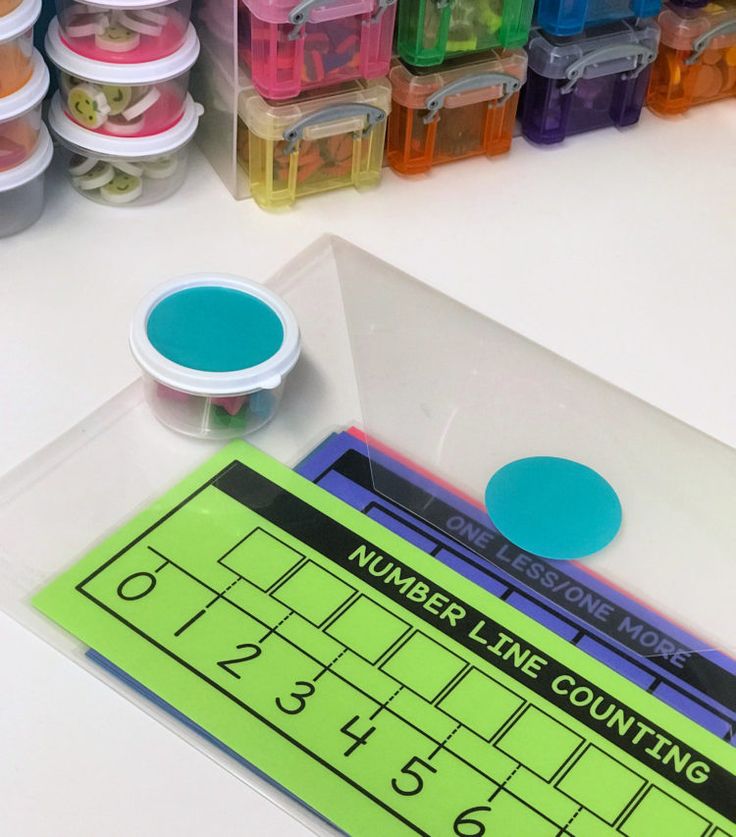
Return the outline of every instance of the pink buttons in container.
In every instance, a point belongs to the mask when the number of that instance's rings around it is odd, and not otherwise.
[[[16,92],[0,99],[0,172],[6,171],[22,164],[31,156],[37,147],[42,125],[41,105],[49,85],[49,72],[39,52],[34,52],[32,62],[32,74],[28,82]]]
[[[396,6],[394,0],[238,0],[239,23],[238,34],[240,58],[250,72],[255,89],[264,97],[279,100],[295,97],[305,90],[328,87],[359,78],[371,79],[386,75],[390,67]]]
[[[182,47],[186,38],[191,8],[191,0],[168,0],[157,4],[147,0],[104,0],[100,3],[85,3],[72,0],[56,0],[61,41],[79,55],[98,61],[125,64],[154,61],[170,55]]]
[[[69,118],[88,130],[114,137],[145,137],[169,130],[180,120],[184,111],[190,71],[199,54],[199,42],[193,27],[189,23],[183,43],[175,52],[165,58],[143,63],[104,63],[80,56],[62,41],[58,20],[54,19],[50,24],[45,43],[48,56],[59,70],[59,86],[64,110]]]

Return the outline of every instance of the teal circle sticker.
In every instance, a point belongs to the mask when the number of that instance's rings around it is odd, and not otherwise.
[[[610,484],[592,468],[571,460],[545,456],[520,459],[503,466],[491,478],[486,488],[485,503],[491,520],[501,534],[523,550],[542,557],[557,560],[568,560],[586,557],[602,549],[610,543],[619,531],[622,520],[622,510],[618,496]]]
[[[232,372],[256,366],[266,361],[278,352],[284,342],[284,331],[280,317],[268,304],[246,292],[226,286],[204,285],[184,289],[171,294],[157,303],[148,316],[146,330],[151,345],[168,360],[188,368],[206,372]]]

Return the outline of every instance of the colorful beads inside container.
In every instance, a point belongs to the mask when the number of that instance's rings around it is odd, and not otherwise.
[[[30,39],[26,50],[18,38],[4,43],[0,43],[0,98],[16,92],[29,80],[32,70]]]
[[[361,19],[353,16],[313,25],[307,24],[304,30],[304,47],[301,77],[302,89],[336,83],[359,76],[361,40]],[[251,67],[252,53],[258,46],[257,39],[261,36],[264,40],[273,39],[273,31],[269,26],[256,25],[251,32],[250,15],[243,13],[241,7],[239,38],[241,59],[246,66]],[[278,51],[278,68],[288,74],[294,62],[293,43],[288,41],[289,29],[283,26],[278,33],[279,39],[284,41],[284,48]]]

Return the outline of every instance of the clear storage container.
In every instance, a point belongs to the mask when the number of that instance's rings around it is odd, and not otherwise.
[[[49,72],[40,54],[34,51],[31,77],[25,85],[14,93],[0,99],[0,172],[13,168],[25,162],[32,154],[37,147],[42,125],[41,106],[49,85]]]
[[[41,0],[25,0],[6,14],[0,17],[0,98],[13,94],[27,83],[33,71],[33,27],[41,12]]]
[[[140,303],[133,317],[130,333],[130,349],[143,374],[146,399],[157,418],[164,424],[187,435],[213,439],[228,439],[254,432],[272,419],[278,408],[287,376],[296,364],[300,353],[300,334],[296,318],[285,302],[270,290],[256,283],[224,274],[198,274],[173,280],[157,288]]]
[[[652,21],[637,22],[619,21],[586,31],[583,35],[560,39],[534,29],[528,45],[528,69],[522,107],[522,133],[530,141],[545,144],[559,142],[569,135],[611,126],[623,127],[638,122],[645,97],[651,65],[656,55],[660,28]]]
[[[392,169],[402,174],[414,174],[426,172],[434,165],[482,155],[492,156],[509,151],[512,140],[520,89],[525,80],[527,60],[523,49],[494,53],[482,58],[475,56],[449,61],[439,69],[411,69],[398,60],[391,71],[392,109],[388,127],[387,160]]]
[[[679,13],[674,7],[667,8],[660,14],[661,40],[660,50],[652,70],[647,103],[650,110],[660,115],[672,115],[684,113],[692,106],[730,97],[736,95],[736,7],[711,4],[700,11]]]
[[[156,135],[131,139],[106,136],[89,132],[69,120],[64,113],[58,92],[54,97],[49,112],[49,125],[62,145],[63,165],[74,189],[88,199],[109,206],[143,206],[163,200],[176,192],[186,177],[190,144],[195,133],[202,108],[187,97],[183,117],[172,129]]]
[[[39,138],[35,151],[21,164],[0,174],[0,238],[20,232],[35,223],[43,212],[45,197],[45,173],[52,159],[53,151],[51,139],[45,126],[41,126]]]
[[[558,36],[568,36],[581,33],[586,27],[594,27],[610,21],[632,18],[647,18],[657,16],[661,7],[661,0],[538,0],[536,12],[536,25],[546,33]]]
[[[435,66],[451,57],[503,47],[509,49],[523,46],[527,42],[532,16],[533,0],[401,0],[398,13],[397,32],[397,50],[399,57],[409,64],[416,67]]]
[[[143,137],[166,131],[175,125],[182,116],[189,82],[189,73],[199,53],[199,42],[193,27],[189,25],[183,45],[168,57],[139,64],[112,64],[95,61],[78,55],[62,41],[58,20],[53,19],[46,37],[46,52],[59,71],[59,84],[65,111],[70,118],[88,130],[115,137]]]
[[[265,97],[277,100],[292,98],[309,89],[320,88],[359,78],[369,79],[387,75],[391,62],[396,0],[261,0],[239,0],[239,53],[252,78],[255,89]]]
[[[385,79],[347,82],[335,91],[306,93],[290,103],[267,102],[252,87],[242,91],[239,107],[238,157],[249,178],[252,196],[262,208],[276,209],[292,205],[298,197],[349,186],[363,188],[378,185],[381,177],[387,117],[391,106],[390,83]]]
[[[187,33],[191,9],[191,0],[164,0],[158,3],[153,0],[105,0],[101,2],[87,3],[76,0],[55,0],[62,41],[76,53],[93,60],[115,63],[142,63],[163,58],[177,51],[183,44]]]

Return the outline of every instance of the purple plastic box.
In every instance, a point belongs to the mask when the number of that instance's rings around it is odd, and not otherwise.
[[[550,144],[562,141],[567,136],[610,126],[624,127],[638,122],[645,101],[651,64],[656,57],[660,30],[654,21],[635,22],[618,21],[585,32],[578,36],[558,38],[533,29],[527,49],[529,58],[527,80],[523,95],[521,122],[523,135],[533,143]]]

